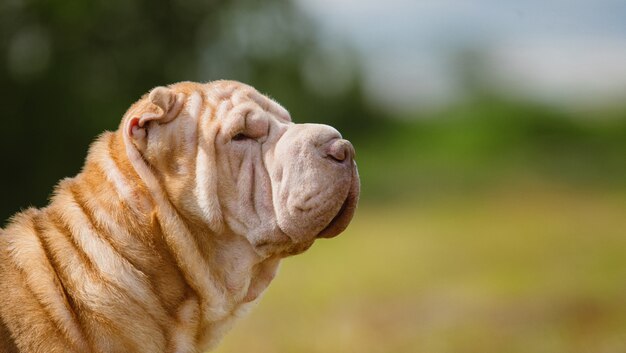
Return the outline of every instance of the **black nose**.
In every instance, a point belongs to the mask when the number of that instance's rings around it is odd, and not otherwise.
[[[333,159],[338,162],[350,161],[354,158],[355,154],[354,148],[350,142],[344,139],[336,139],[329,144],[327,148],[327,156]]]

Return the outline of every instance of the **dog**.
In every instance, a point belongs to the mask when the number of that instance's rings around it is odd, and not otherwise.
[[[151,90],[127,110],[117,131],[104,133],[91,145],[84,167],[77,176],[60,181],[47,207],[19,212],[0,233],[0,352],[89,352],[98,353],[121,352],[179,353],[207,351],[215,347],[234,321],[253,305],[275,276],[280,260],[307,250],[317,239],[334,237],[346,229],[356,209],[360,187],[353,146],[331,126],[316,124],[294,124],[285,108],[248,85],[229,80],[206,83],[183,82]]]

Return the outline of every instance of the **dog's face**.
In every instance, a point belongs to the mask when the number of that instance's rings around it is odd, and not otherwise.
[[[190,219],[206,223],[215,233],[228,233],[244,236],[262,257],[294,255],[305,250],[318,238],[336,236],[346,228],[354,213],[359,193],[359,181],[352,145],[330,126],[315,124],[294,124],[286,110],[251,87],[231,80],[205,84],[181,83],[165,88],[160,86],[134,105],[127,113],[123,125],[129,139],[137,148],[159,178],[172,204]]]

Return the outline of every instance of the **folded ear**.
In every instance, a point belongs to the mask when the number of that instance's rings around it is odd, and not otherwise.
[[[146,123],[153,121],[157,121],[160,123],[166,123],[172,121],[180,112],[184,102],[185,96],[182,92],[177,94],[167,87],[155,87],[149,94],[146,102],[143,107],[137,110],[134,115],[130,117],[126,124],[126,130],[129,136],[135,139],[141,139],[146,137]]]

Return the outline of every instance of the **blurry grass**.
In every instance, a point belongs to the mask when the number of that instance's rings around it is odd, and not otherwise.
[[[445,194],[466,193],[469,189],[479,192],[503,181],[532,178],[592,187],[626,188],[626,119],[602,119],[596,113],[580,116],[545,107],[517,103],[495,98],[476,100],[424,116],[407,116],[406,120],[396,121],[391,120],[377,132],[364,135],[354,140],[359,168],[363,178],[364,200],[370,201],[425,200]]]
[[[305,254],[284,261],[279,275],[252,314],[240,321],[216,352],[311,352],[377,352],[626,352],[626,198],[624,194],[537,183],[517,183],[471,196],[441,199],[427,205],[404,204],[391,207],[362,206],[348,231],[336,239],[319,242]]]

